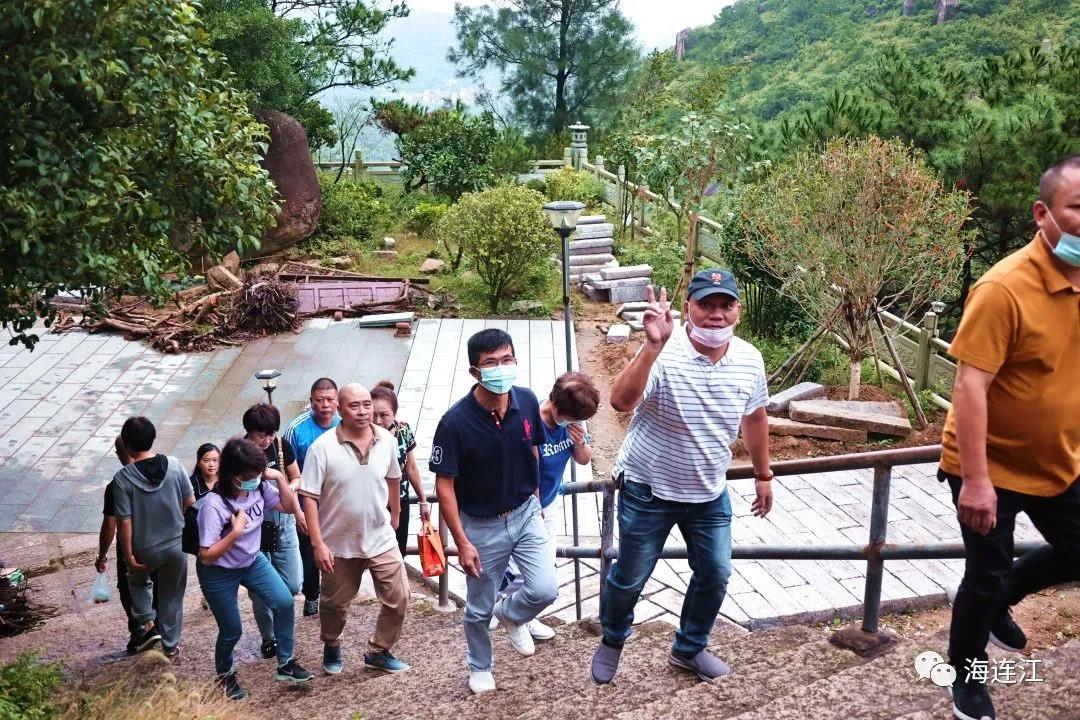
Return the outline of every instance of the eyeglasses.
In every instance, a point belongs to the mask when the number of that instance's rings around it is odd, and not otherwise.
[[[517,365],[517,361],[516,358],[506,358],[501,361],[494,359],[486,360],[476,366],[481,369],[491,369],[499,366],[508,367],[513,367]]]

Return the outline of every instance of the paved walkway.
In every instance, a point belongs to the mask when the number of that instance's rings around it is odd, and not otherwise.
[[[159,426],[158,448],[193,464],[195,447],[208,440],[219,442],[239,432],[242,411],[265,396],[251,374],[264,366],[284,371],[274,397],[288,419],[303,409],[311,382],[321,375],[370,385],[385,377],[399,382],[400,415],[417,429],[417,460],[429,492],[435,479],[426,469],[432,436],[441,414],[472,386],[464,345],[471,334],[486,327],[503,327],[513,336],[519,359],[519,382],[544,397],[566,364],[562,323],[547,321],[420,320],[413,338],[395,339],[390,330],[357,329],[352,322],[310,321],[302,332],[263,339],[238,348],[193,355],[164,355],[116,336],[73,332],[59,336],[45,334],[34,353],[0,343],[0,532],[95,532],[100,524],[101,491],[116,468],[111,444],[126,416],[145,413]],[[776,506],[767,521],[751,517],[752,481],[732,481],[733,541],[737,544],[866,544],[873,473],[854,470],[775,480]],[[819,618],[860,605],[866,565],[845,561],[736,561],[722,615],[750,626],[789,616]],[[911,466],[895,469],[888,535],[893,542],[955,542],[960,539],[947,488],[935,480],[933,466]],[[883,599],[901,601],[939,597],[959,580],[963,561],[891,561],[886,564]],[[660,561],[636,611],[636,620],[676,621],[691,572],[686,561]],[[599,545],[599,494],[578,496],[580,544]],[[560,561],[557,576],[563,589],[548,613],[565,620],[575,619],[572,561]],[[581,561],[583,616],[597,614],[598,561]],[[561,546],[571,544],[571,499],[563,497]],[[464,574],[451,567],[451,591],[464,598]],[[1037,533],[1021,518],[1017,539],[1038,539]],[[577,480],[591,479],[591,468],[579,468]],[[676,530],[669,544],[683,544]]]

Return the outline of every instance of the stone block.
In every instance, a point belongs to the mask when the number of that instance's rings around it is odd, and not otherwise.
[[[593,224],[587,224],[583,226],[579,226],[575,232],[571,237],[575,240],[579,240],[596,238],[613,237],[614,229],[614,225],[610,223],[595,223]]]
[[[597,265],[602,266],[615,260],[614,256],[610,254],[593,254],[589,255],[577,255],[569,257],[569,264],[571,268],[578,266],[586,266]]]
[[[625,266],[601,270],[601,275],[604,280],[614,280],[632,278],[651,278],[653,270],[650,265],[645,264],[641,265]]]
[[[597,289],[588,284],[583,284],[581,288],[583,294],[585,294],[589,299],[600,302],[608,302],[608,291]]]
[[[851,442],[867,442],[867,433],[863,430],[813,424],[795,421],[785,418],[769,416],[768,421],[770,434],[778,435],[817,438],[824,439]]]
[[[609,252],[613,246],[613,238],[594,238],[590,239],[571,241],[569,244],[569,250],[571,255],[586,254],[597,254],[603,252]],[[597,252],[584,252],[595,249]]]
[[[618,287],[614,287],[609,290],[608,302],[615,303],[621,303],[633,301],[640,301],[646,298],[647,290],[647,285],[638,285],[640,286]]]
[[[810,400],[808,401],[792,401],[789,407],[789,415],[792,420],[816,424],[857,429],[879,434],[904,437],[911,433],[912,427],[907,419],[879,413],[861,412],[838,406],[830,400]]]
[[[823,385],[811,382],[803,382],[798,384],[771,396],[766,409],[769,415],[781,415],[787,413],[791,402],[797,400],[806,400],[824,397],[826,392]]]
[[[606,342],[611,343],[616,343],[627,342],[630,336],[631,330],[630,326],[625,324],[617,324],[611,326],[608,331],[606,338]]]
[[[627,323],[631,328],[632,330],[637,331],[643,331],[644,327],[643,323],[639,321],[628,321]]]
[[[601,214],[597,214],[595,215],[586,215],[579,217],[577,225],[579,227],[583,225],[590,225],[606,223],[607,219],[605,215]]]
[[[835,407],[847,409],[857,412],[868,412],[881,414],[901,418],[907,418],[907,413],[900,403],[895,401],[859,401],[837,400],[832,402]]]
[[[593,278],[599,281],[599,270],[607,266],[601,265],[593,265],[591,266],[574,266],[570,268],[571,272],[569,278],[571,283],[577,283],[586,282]]]
[[[644,287],[650,285],[650,278],[625,278],[627,279],[605,280],[591,280],[588,282],[598,289],[612,289],[618,287]]]
[[[434,274],[440,272],[446,264],[444,260],[433,258],[427,258],[420,268],[420,272],[424,274]]]
[[[634,311],[632,312],[625,312],[621,314],[621,318],[626,322],[634,321],[635,322],[643,322],[644,311]],[[672,316],[675,321],[681,321],[681,314],[677,311],[673,311]]]
[[[648,304],[647,302],[629,302],[620,306],[616,312],[617,316],[622,317],[625,312],[642,312],[647,308]]]

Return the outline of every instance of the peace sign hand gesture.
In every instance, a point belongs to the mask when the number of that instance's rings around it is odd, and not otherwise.
[[[663,346],[673,333],[674,322],[670,304],[667,298],[666,288],[661,288],[659,301],[657,301],[653,285],[647,285],[646,290],[646,300],[648,304],[644,312],[643,322],[647,343]]]

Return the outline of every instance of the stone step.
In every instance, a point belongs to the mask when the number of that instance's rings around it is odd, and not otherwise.
[[[666,720],[697,720],[702,717],[723,718],[767,706],[776,698],[785,695],[791,688],[817,681],[865,661],[850,651],[833,646],[827,639],[817,639],[786,650],[775,647],[763,648],[743,662],[738,662],[722,648],[710,648],[733,667],[733,674],[716,683],[699,683],[660,700],[616,715],[619,720],[631,720],[648,717],[662,717]],[[829,717],[824,712],[817,717]]]
[[[651,279],[647,277],[629,277],[631,278],[604,280],[587,280],[586,282],[595,289],[602,290],[609,290],[613,288],[644,286],[650,285]],[[603,273],[601,269],[601,278]]]
[[[603,266],[610,262],[616,261],[614,256],[608,253],[603,254],[577,255],[569,257],[569,264],[571,268],[582,266]]]
[[[811,382],[802,382],[770,396],[770,401],[766,408],[767,412],[771,415],[782,415],[787,413],[791,402],[797,400],[806,400],[824,397],[826,393],[824,385]]]
[[[865,412],[876,413],[901,418],[907,418],[908,416],[906,411],[900,403],[895,401],[864,401],[830,400],[831,406],[856,412]]]
[[[591,223],[584,225],[580,225],[572,236],[572,240],[580,240],[605,237],[613,237],[614,229],[614,225],[611,223]]]
[[[613,245],[613,238],[595,238],[593,239],[588,239],[572,241],[568,244],[571,255],[582,254],[584,251],[592,249],[600,249],[605,252],[609,252]]]
[[[592,215],[586,215],[580,216],[577,223],[578,227],[585,225],[590,225],[607,222],[606,216],[602,214],[596,214]]]
[[[603,280],[614,280],[626,278],[651,278],[653,270],[650,265],[644,264],[643,265],[623,266],[616,268],[601,270],[600,273]]]
[[[805,437],[850,442],[867,442],[867,432],[863,430],[800,422],[781,417],[770,416],[768,418],[769,431],[771,435]]]
[[[792,420],[816,424],[857,429],[879,434],[904,437],[911,433],[912,427],[906,417],[901,418],[880,413],[860,412],[838,406],[831,401],[824,400],[792,401],[789,407],[789,416]]]
[[[638,312],[643,311],[647,308],[648,304],[647,302],[628,302],[620,306],[616,312],[617,316],[622,317],[625,312]]]

